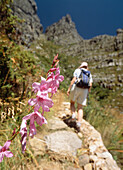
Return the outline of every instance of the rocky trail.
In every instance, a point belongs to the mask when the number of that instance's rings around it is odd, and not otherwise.
[[[34,159],[36,167],[36,169],[47,170],[53,169],[56,170],[64,170],[62,169],[69,170],[120,170],[116,162],[108,151],[104,145],[100,134],[94,127],[90,125],[87,121],[83,120],[82,123],[80,132],[77,134],[73,124],[71,123],[70,118],[66,119],[66,117],[70,116],[70,110],[69,111],[70,104],[69,102],[65,102],[64,95],[61,93],[59,91],[55,97],[54,102],[55,113],[48,121],[47,128],[47,132],[43,133],[39,131],[37,135],[32,139],[29,140],[29,146],[30,144],[34,153]],[[69,120],[69,124],[68,121],[66,120]],[[39,160],[38,162],[36,161]]]

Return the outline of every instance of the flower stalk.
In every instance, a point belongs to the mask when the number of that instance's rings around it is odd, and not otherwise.
[[[58,66],[59,61],[58,58],[58,54],[54,57],[53,61],[52,66],[47,73],[47,79],[46,79],[43,77],[41,77],[41,83],[35,82],[32,85],[33,90],[36,95],[36,98],[33,98],[29,99],[28,104],[33,107],[32,108],[29,112],[29,114],[23,117],[21,125],[18,128],[16,132],[14,128],[14,130],[11,139],[6,142],[3,147],[1,145],[0,148],[0,162],[2,162],[4,156],[8,157],[12,157],[14,155],[9,151],[9,147],[11,143],[20,132],[21,135],[22,153],[24,153],[26,149],[26,141],[28,134],[27,126],[27,122],[28,120],[30,121],[29,132],[29,136],[33,138],[36,133],[36,131],[35,122],[41,126],[44,124],[47,124],[47,121],[44,116],[43,117],[44,112],[49,112],[51,107],[53,107],[52,95],[56,93],[58,88],[59,88],[60,82],[61,82],[65,79],[64,78],[61,74],[60,76],[60,70]],[[39,112],[39,109],[42,108],[42,113]],[[49,93],[51,94],[49,98]]]

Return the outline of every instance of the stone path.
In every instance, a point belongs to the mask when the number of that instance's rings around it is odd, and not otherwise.
[[[81,136],[80,134],[81,140],[73,128],[68,127],[63,121],[62,118],[66,116],[66,115],[70,115],[70,109],[69,111],[70,103],[68,102],[63,102],[57,111],[57,116],[49,120],[48,125],[48,129],[49,133],[48,134],[44,136],[43,140],[42,140],[37,137],[34,138],[30,140],[30,144],[32,147],[34,151],[35,156],[41,154],[39,155],[43,155],[46,151],[50,153],[50,158],[55,159],[62,161],[67,157],[67,160],[71,161],[76,162],[77,167],[76,168],[72,166],[68,166],[65,170],[120,170],[112,156],[108,151],[104,145],[100,134],[94,127],[90,125],[87,121],[83,120],[82,123],[81,130],[80,128]],[[63,169],[59,167],[56,168],[58,168],[57,170]]]
[[[92,169],[99,170],[120,170],[120,169],[117,165],[115,160],[114,160],[112,156],[108,151],[104,145],[100,134],[97,130],[86,121],[83,118],[82,122],[82,125],[80,129],[81,133],[83,137],[84,147],[86,147],[88,149],[87,153],[82,154],[82,159],[86,157],[87,159],[87,154],[89,158],[88,165],[86,164],[88,168],[88,170],[94,168]],[[70,109],[70,103],[68,102],[63,102],[62,105],[62,109],[63,110],[59,111],[59,117],[61,117],[67,114],[70,114],[69,107]],[[84,162],[83,166],[85,164]]]

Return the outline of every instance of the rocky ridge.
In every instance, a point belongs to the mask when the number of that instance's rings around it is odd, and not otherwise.
[[[83,40],[81,36],[78,33],[75,27],[75,23],[72,21],[71,16],[67,14],[67,15],[60,20],[56,23],[55,23],[52,25],[48,27],[47,28],[45,32],[45,34],[48,40],[52,41],[53,40],[56,44],[61,45],[67,45],[81,42]]]
[[[123,29],[117,29],[117,34],[116,36],[104,35],[100,35],[88,40],[83,39],[78,33],[76,29],[75,24],[72,20],[71,16],[68,13],[67,15],[63,17],[57,22],[46,28],[45,34],[47,38],[47,40],[51,40],[55,43],[59,45],[67,45],[66,53],[67,51],[69,56],[70,55],[72,54],[68,52],[70,51],[68,50],[73,51],[73,55],[77,53],[78,52],[82,52],[87,51],[87,52],[100,50],[100,52],[112,52],[120,50],[123,50]],[[73,50],[70,49],[72,48]]]
[[[37,6],[35,0],[23,0],[25,1],[18,0],[14,0],[12,4],[12,6],[13,14],[17,16],[21,19],[25,21],[20,26],[20,27],[18,31],[18,32],[21,36],[20,35],[20,40],[22,44],[29,46],[31,42],[35,39],[39,37],[39,36],[43,31],[43,27],[37,14]]]

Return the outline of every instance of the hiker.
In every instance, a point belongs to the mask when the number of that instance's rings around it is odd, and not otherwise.
[[[81,125],[81,124],[83,117],[83,106],[86,106],[88,93],[90,92],[92,85],[93,79],[92,81],[92,76],[90,72],[89,70],[88,72],[88,63],[86,62],[82,62],[82,63],[79,68],[76,69],[73,74],[73,78],[67,91],[67,95],[69,96],[70,94],[70,111],[71,109],[72,118],[75,122],[76,118],[75,109],[75,102],[77,102],[77,116],[76,129],[79,133]],[[88,77],[88,85],[84,83],[83,85],[82,80],[81,75],[82,77],[83,72],[87,73],[88,74],[86,78],[87,79]],[[80,80],[81,82],[81,83],[79,82]],[[85,76],[84,74],[83,77]]]

